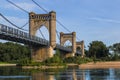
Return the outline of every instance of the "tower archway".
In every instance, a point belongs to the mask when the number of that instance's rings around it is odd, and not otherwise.
[[[48,41],[49,41],[49,36],[50,38],[49,33],[49,32],[47,28],[43,25],[44,26],[42,26],[37,30],[35,35],[38,37],[45,39]]]
[[[35,36],[36,31],[40,28],[42,28],[40,27],[44,25],[48,30],[49,32],[49,41],[50,39],[49,43],[50,41],[50,46],[53,48],[55,48],[56,44],[56,12],[52,11],[47,14],[36,14],[33,12],[29,13],[29,34]]]
[[[66,40],[64,44],[65,47],[72,48],[72,42],[68,40]]]
[[[60,35],[60,45],[63,46],[64,46],[65,43],[68,39],[72,44],[72,56],[74,56],[76,52],[76,33],[75,32],[69,33],[65,33],[61,32]]]

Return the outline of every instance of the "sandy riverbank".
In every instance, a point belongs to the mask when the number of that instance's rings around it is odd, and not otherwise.
[[[83,64],[79,65],[79,68],[82,69],[91,69],[104,68],[120,68],[120,61],[111,61],[109,62],[95,62],[97,63],[92,62],[85,64]]]
[[[0,66],[16,66],[16,64],[0,64]]]

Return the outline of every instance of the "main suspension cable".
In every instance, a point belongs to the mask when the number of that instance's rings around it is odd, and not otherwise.
[[[44,8],[38,4],[38,3],[33,0],[32,0],[33,2],[34,3],[45,12],[48,13],[48,11]],[[56,19],[56,22],[69,32],[72,32],[64,26],[61,22]]]
[[[15,27],[22,30],[27,31],[29,31],[24,29],[23,29],[19,27],[13,23],[0,13],[0,16],[4,19],[9,23]]]
[[[49,13],[48,11],[41,6],[36,2],[33,0],[32,0],[37,6],[41,8],[44,12]]]
[[[41,30],[39,29],[40,34],[42,35],[43,39],[45,39],[45,38]]]
[[[20,7],[14,3],[8,0],[5,0],[8,2],[20,9],[26,13],[30,13],[28,11]]]
[[[59,33],[56,29],[57,36],[60,43],[60,38]]]
[[[20,26],[21,29],[26,26],[29,22],[26,22],[21,28]]]

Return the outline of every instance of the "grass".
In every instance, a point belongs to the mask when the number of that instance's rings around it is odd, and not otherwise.
[[[9,64],[11,63],[5,62],[0,62],[0,64]]]

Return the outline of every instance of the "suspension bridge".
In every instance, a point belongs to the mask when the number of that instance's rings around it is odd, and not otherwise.
[[[28,25],[29,23],[29,31],[27,32],[23,31],[25,30],[21,28],[25,27],[24,26],[20,28],[9,20],[2,14],[0,14],[1,17],[15,27],[15,28],[8,26],[4,24],[0,24],[0,39],[12,41],[22,43],[29,46],[31,50],[31,56],[33,60],[38,61],[42,61],[50,57],[53,57],[53,54],[54,50],[59,50],[61,54],[61,56],[66,57],[71,57],[76,55],[77,54],[81,54],[82,58],[84,55],[84,41],[80,41],[76,42],[76,32],[71,32],[61,23],[56,19],[56,12],[54,11],[49,12],[47,11],[38,4],[33,0],[32,1],[38,6],[43,9],[46,13],[47,14],[37,14],[33,12],[29,12],[23,9],[17,5],[12,2],[8,0],[7,1],[20,9],[29,14],[29,20]],[[49,41],[44,38],[37,37],[35,34],[36,34],[37,30],[38,30],[44,25],[46,27],[49,32]],[[69,31],[69,33],[66,33],[60,32],[59,40],[60,38],[60,43],[56,43],[56,36],[58,36],[59,35],[57,30],[56,29],[56,22],[60,24],[63,27]],[[69,47],[65,47],[64,45],[67,40],[69,40],[72,44],[71,48]],[[77,48],[79,47],[81,50],[80,52]],[[42,36],[44,35],[41,32]],[[25,26],[27,24],[26,22]]]

